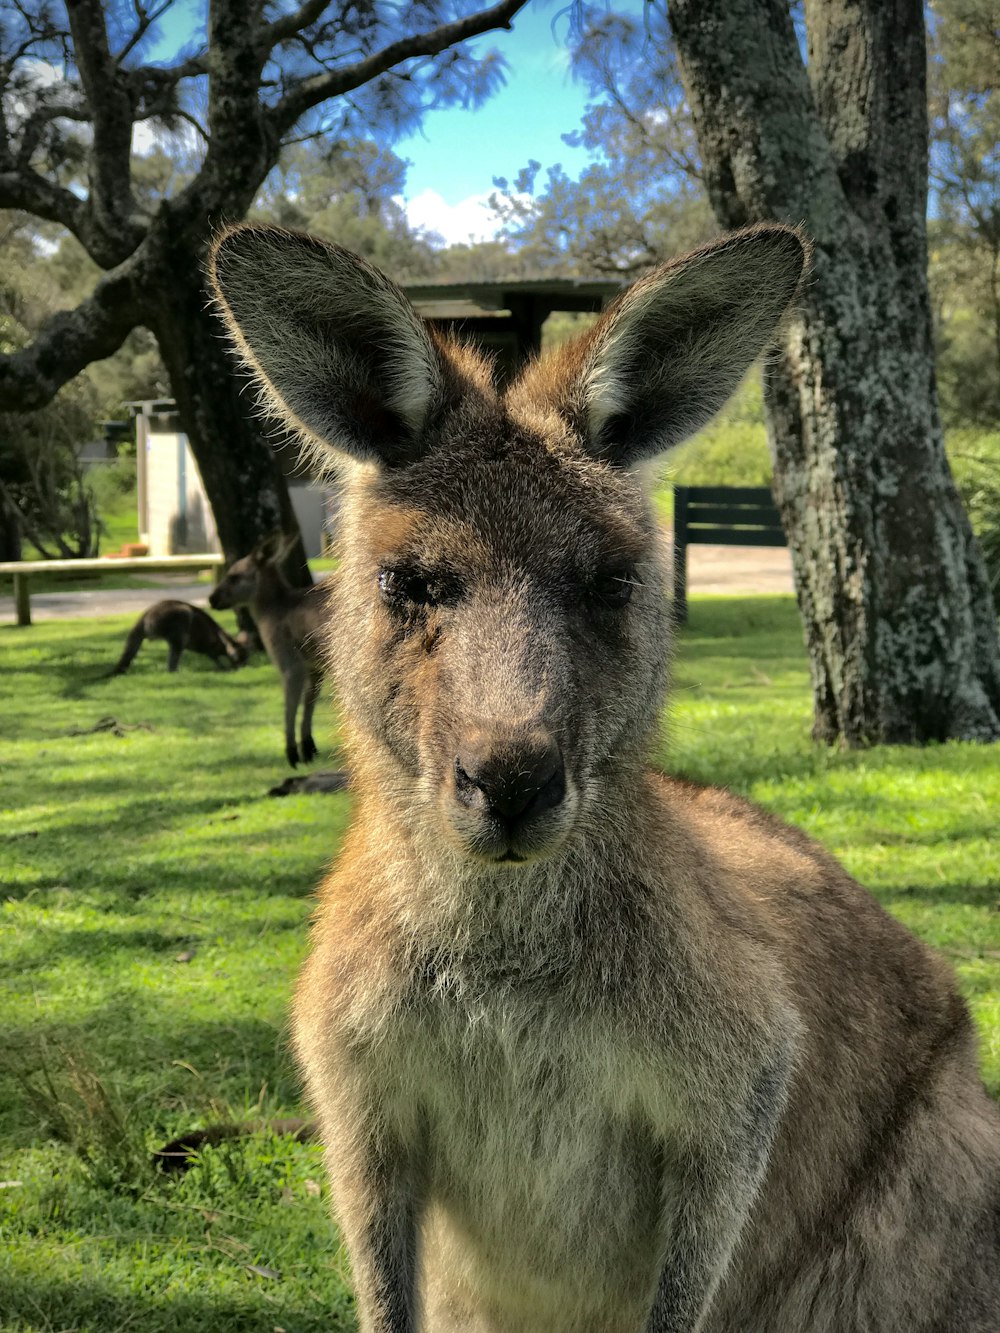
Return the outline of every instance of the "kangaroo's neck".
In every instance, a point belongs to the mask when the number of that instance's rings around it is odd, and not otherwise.
[[[297,599],[295,590],[290,586],[278,568],[273,565],[265,565],[258,571],[256,593],[252,608],[256,619],[277,619],[287,614],[295,604]]]

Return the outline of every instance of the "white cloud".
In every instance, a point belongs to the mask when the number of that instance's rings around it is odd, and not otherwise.
[[[448,244],[485,241],[494,239],[501,224],[488,207],[489,194],[483,193],[469,196],[453,205],[448,204],[438,192],[427,187],[410,201],[400,200],[411,226],[436,233]]]
[[[156,128],[151,121],[138,121],[133,124],[132,137],[132,153],[139,155],[146,155],[160,145],[160,137]]]
[[[132,153],[139,156],[145,156],[158,149],[173,158],[199,156],[203,151],[203,142],[194,127],[187,122],[179,122],[173,130],[168,130],[160,124],[150,120],[143,120],[133,123],[132,140]]]

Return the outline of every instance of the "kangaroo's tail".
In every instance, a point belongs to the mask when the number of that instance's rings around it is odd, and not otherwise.
[[[144,616],[138,620],[129,633],[121,656],[117,663],[108,674],[113,675],[122,674],[127,671],[132,661],[140,649],[145,638]]]

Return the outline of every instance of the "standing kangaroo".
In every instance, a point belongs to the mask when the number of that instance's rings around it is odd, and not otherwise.
[[[286,551],[280,535],[263,540],[251,554],[234,562],[208,598],[214,610],[247,605],[253,616],[269,658],[282,677],[284,692],[285,751],[289,764],[295,768],[299,761],[310,762],[318,753],[312,734],[312,720],[325,669],[322,650],[325,636],[327,589],[320,584],[306,589],[292,588],[281,573],[280,562]],[[305,690],[301,724],[301,746],[296,745],[296,715]]]
[[[248,649],[231,636],[205,611],[185,601],[166,599],[158,602],[146,609],[128,634],[123,653],[109,674],[116,675],[125,673],[146,639],[162,639],[168,643],[168,672],[176,672],[185,648],[209,656],[220,670],[226,661],[233,670],[247,662]]]
[[[974,1031],[951,972],[808,837],[736,797],[660,776],[644,763],[663,705],[670,629],[664,549],[643,485],[645,463],[701,427],[768,343],[794,297],[806,257],[797,232],[772,225],[738,233],[659,268],[636,284],[579,340],[532,364],[501,397],[480,357],[424,326],[395,285],[361,259],[317,240],[272,229],[235,228],[218,239],[212,268],[219,308],[268,402],[315,450],[337,455],[348,478],[332,652],[356,795],[354,826],[327,882],[294,1009],[295,1041],[326,1146],[334,1203],[350,1253],[362,1333],[998,1333],[1000,1326],[1000,1120],[978,1077]]]

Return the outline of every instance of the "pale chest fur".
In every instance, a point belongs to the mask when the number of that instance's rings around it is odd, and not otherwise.
[[[559,983],[528,984],[469,995],[438,983],[424,988],[398,1022],[381,1055],[387,1096],[384,1108],[407,1134],[417,1128],[427,1192],[424,1241],[428,1301],[442,1304],[427,1328],[447,1327],[446,1308],[457,1321],[463,1302],[496,1315],[483,1329],[641,1328],[662,1260],[663,1124],[671,1119],[670,1074],[657,1054],[637,1049],[604,1013],[583,1024],[567,1024]]]

